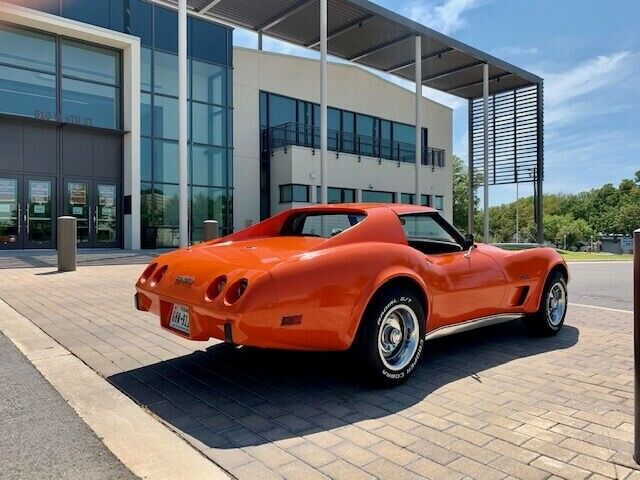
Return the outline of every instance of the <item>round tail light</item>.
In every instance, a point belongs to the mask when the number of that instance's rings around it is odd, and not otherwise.
[[[248,281],[245,277],[232,285],[228,290],[225,299],[228,304],[232,304],[239,300],[240,297],[244,294],[248,287]]]
[[[209,286],[207,290],[205,295],[206,295],[205,299],[208,301],[212,301],[220,295],[224,290],[226,286],[227,282],[227,277],[223,275],[214,280]]]
[[[144,284],[154,272],[158,264],[154,262],[146,267],[139,280],[141,284]]]
[[[168,266],[165,265],[158,269],[155,273],[151,278],[151,286],[156,286],[161,280],[164,276],[168,269]]]

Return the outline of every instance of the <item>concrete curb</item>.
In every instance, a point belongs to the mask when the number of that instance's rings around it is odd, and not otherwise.
[[[140,478],[151,479],[191,480],[199,479],[226,480],[230,478],[224,471],[155,419],[87,366],[67,350],[48,336],[27,319],[0,300],[0,329],[22,352],[44,377],[72,407],[83,420],[124,465]]]

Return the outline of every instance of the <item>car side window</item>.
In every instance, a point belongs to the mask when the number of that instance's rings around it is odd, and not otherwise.
[[[435,219],[432,215],[426,214],[414,214],[412,215],[405,215],[400,217],[403,228],[407,239],[424,240],[451,243],[457,243],[456,239],[451,236]]]

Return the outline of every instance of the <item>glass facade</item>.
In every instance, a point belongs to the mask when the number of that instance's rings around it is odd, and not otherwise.
[[[178,97],[177,13],[172,10],[132,0],[131,32],[140,36],[142,41],[141,103],[141,141],[142,217],[143,239],[155,239],[149,246],[170,247],[179,245],[178,222]],[[218,220],[222,235],[231,233],[233,224],[232,211],[233,179],[232,158],[232,106],[231,29],[190,16],[188,23],[189,173],[191,242],[202,240],[204,219]],[[135,12],[141,12],[141,18],[134,20]]]
[[[379,157],[409,162],[415,162],[415,126],[336,108],[328,107],[328,146],[329,150]],[[292,130],[296,138],[294,144],[318,146],[320,142],[318,129],[320,122],[319,105],[313,103],[268,92],[260,91],[261,130],[267,130],[289,124],[297,126]],[[423,134],[426,140],[426,129],[423,128]]]
[[[8,0],[13,3],[75,20],[137,36],[141,39],[141,172],[143,247],[169,247],[178,245],[178,56],[177,11],[142,0]],[[121,53],[110,49],[0,24],[0,113],[75,123],[118,130],[122,128]],[[232,232],[233,157],[232,147],[232,29],[202,19],[188,16],[189,173],[191,241],[199,241],[202,236],[202,222],[206,219],[218,220],[223,235]]]
[[[120,87],[121,64],[120,53],[114,50],[26,29],[0,24],[0,113],[117,130],[121,128],[121,98]]]

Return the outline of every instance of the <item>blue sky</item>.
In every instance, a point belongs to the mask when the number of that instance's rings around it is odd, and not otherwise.
[[[637,29],[640,18],[640,0],[618,0],[611,2],[586,0],[374,0],[379,4],[462,41],[535,73],[545,79],[545,192],[568,193],[590,189],[609,182],[617,184],[624,178],[631,178],[640,167],[640,36]],[[425,89],[426,96],[451,106],[454,110],[454,153],[467,160],[467,115],[466,102],[444,94]],[[493,205],[515,200],[515,186],[491,187],[490,201]],[[315,56],[307,51],[268,38],[264,43],[265,49],[287,53]],[[237,45],[256,47],[255,35],[238,29],[234,38]],[[520,185],[520,196],[532,193],[529,185]]]

